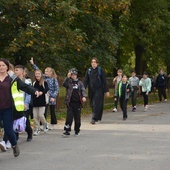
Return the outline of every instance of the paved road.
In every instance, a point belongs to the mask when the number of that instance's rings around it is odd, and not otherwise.
[[[170,170],[170,102],[165,103],[159,103],[151,105],[148,112],[143,112],[142,106],[139,107],[137,112],[132,112],[128,109],[128,119],[125,121],[122,120],[122,112],[120,111],[116,113],[108,112],[104,113],[103,120],[100,124],[93,125],[89,124],[90,116],[82,118],[82,129],[80,137],[74,137],[73,132],[69,138],[63,138],[62,135],[64,122],[59,122],[55,130],[50,131],[46,134],[43,133],[39,136],[34,138],[32,142],[26,142],[26,134],[20,134],[19,144],[21,152],[20,156],[16,158],[12,156],[12,150],[8,150],[7,152],[3,153],[0,152],[0,170],[79,170],[145,170]]]

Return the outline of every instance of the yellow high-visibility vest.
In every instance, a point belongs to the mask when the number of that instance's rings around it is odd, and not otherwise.
[[[13,81],[15,82],[13,83],[11,88],[11,92],[14,102],[15,109],[18,111],[24,111],[24,92],[22,91],[18,91],[17,85],[17,81]]]

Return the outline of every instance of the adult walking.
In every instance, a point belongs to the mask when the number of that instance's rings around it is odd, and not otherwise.
[[[167,101],[166,89],[167,83],[167,78],[162,69],[160,69],[160,71],[156,79],[155,86],[155,90],[157,87],[158,91],[159,101],[162,102],[162,95],[164,97],[164,101]]]
[[[91,67],[87,69],[84,80],[84,84],[85,90],[88,86],[88,93],[90,101],[90,105],[92,109],[92,117],[91,124],[95,124],[96,122],[101,121],[103,112],[104,98],[104,94],[106,94],[106,96],[109,96],[109,90],[107,85],[106,76],[102,68],[98,66],[99,63],[97,58],[92,58],[91,63]]]
[[[39,92],[37,91],[32,87],[26,84],[20,79],[17,77],[13,76],[13,78],[11,78],[8,74],[9,67],[9,63],[6,59],[2,59],[1,57],[0,62],[0,107],[0,121],[4,122],[3,123],[5,134],[8,138],[11,144],[13,149],[13,153],[16,158],[20,153],[19,146],[18,148],[16,137],[13,128],[13,119],[12,112],[14,108],[18,110],[24,110],[24,103],[23,96],[19,95],[17,95],[17,92],[21,93],[17,90],[21,90],[31,94],[35,93],[34,94],[38,96],[39,96]],[[3,150],[4,146],[0,144],[0,149]]]

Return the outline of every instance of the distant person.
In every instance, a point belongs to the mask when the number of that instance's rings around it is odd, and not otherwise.
[[[139,86],[143,87],[142,88],[142,94],[144,102],[144,111],[147,111],[148,109],[148,97],[149,93],[151,90],[151,80],[152,79],[148,78],[148,75],[145,71],[143,74],[143,78],[141,78],[141,80],[139,82]]]
[[[67,78],[64,80],[63,85],[66,89],[66,93],[65,102],[67,106],[67,113],[66,120],[64,128],[65,132],[64,131],[63,136],[69,136],[70,134],[72,123],[74,118],[74,126],[75,136],[77,136],[80,134],[81,118],[81,109],[83,104],[86,100],[86,92],[83,83],[77,78],[78,72],[78,70],[74,68],[68,71]]]
[[[167,100],[166,90],[167,84],[167,77],[164,73],[162,69],[161,69],[156,79],[155,86],[156,89],[157,87],[158,91],[159,101],[162,102],[162,95],[164,98],[165,103]]]
[[[119,100],[121,109],[123,112],[123,120],[126,120],[128,116],[127,113],[127,105],[131,90],[131,86],[127,80],[127,76],[125,74],[124,76],[123,74],[122,79],[123,80],[119,81],[116,91],[117,95],[116,93],[116,99]]]
[[[114,91],[114,103],[113,112],[117,112],[118,100],[116,96],[117,95],[116,92],[117,87],[119,82],[121,81],[123,72],[121,69],[118,69],[117,72],[117,76],[113,79]]]
[[[88,93],[90,101],[90,105],[92,109],[92,117],[91,124],[95,124],[96,122],[100,122],[102,118],[104,101],[104,94],[106,94],[106,96],[109,96],[109,90],[107,85],[106,76],[103,70],[100,66],[98,66],[99,63],[97,58],[92,58],[91,62],[91,66],[93,66],[87,69],[84,80],[84,87],[87,88],[88,86]]]
[[[132,90],[131,91],[132,107],[132,111],[135,112],[136,110],[136,106],[138,91],[140,90],[139,85],[139,79],[136,75],[136,71],[134,69],[131,73],[131,77],[129,78],[129,82],[131,86]]]

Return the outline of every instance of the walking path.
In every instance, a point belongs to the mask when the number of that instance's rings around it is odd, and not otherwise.
[[[51,130],[46,134],[42,133],[40,136],[34,137],[33,142],[26,142],[26,133],[20,135],[19,144],[21,152],[20,157],[14,158],[11,149],[4,153],[0,152],[0,170],[5,170],[9,169],[16,170],[72,170],[143,170],[170,170],[170,102],[165,103],[157,103],[150,106],[148,112],[143,112],[143,107],[139,106],[136,112],[132,112],[128,108],[128,119],[125,121],[122,120],[122,113],[120,110],[116,113],[110,112],[109,111],[104,113],[102,122],[100,124],[90,125],[90,116],[83,117],[82,120],[81,135],[77,137],[74,136],[73,130],[69,138],[63,138],[62,136],[64,123],[63,121],[56,125],[55,130]]]

